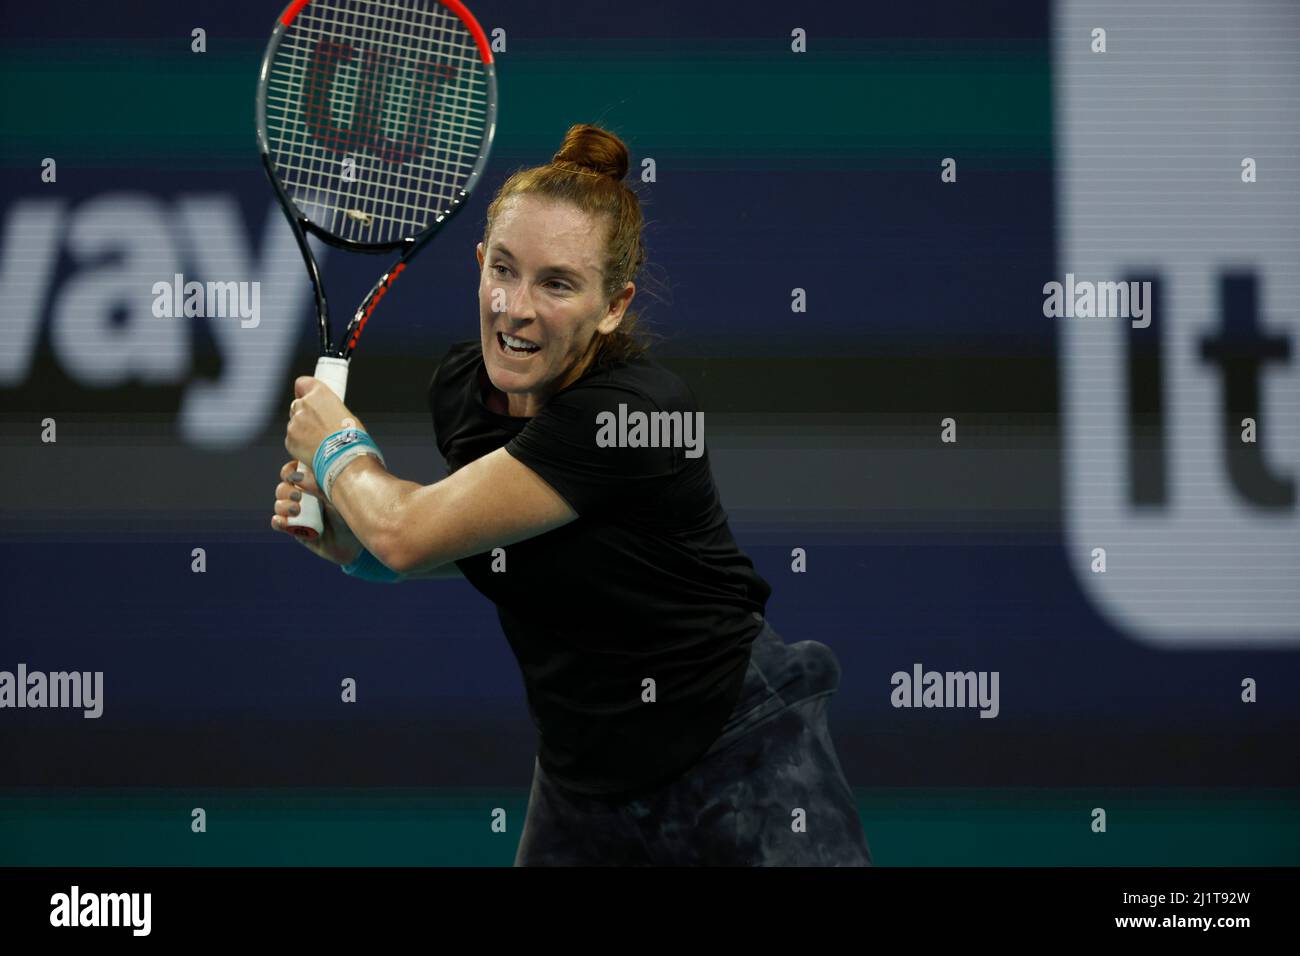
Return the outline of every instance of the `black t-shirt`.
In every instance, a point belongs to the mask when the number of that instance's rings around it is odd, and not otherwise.
[[[505,571],[494,571],[491,552],[470,556],[456,563],[471,584],[496,604],[503,630],[521,667],[530,713],[539,733],[539,763],[558,784],[579,793],[609,798],[626,797],[670,781],[691,766],[713,743],[738,700],[748,658],[771,589],[733,539],[712,476],[704,441],[685,447],[634,447],[636,412],[697,412],[697,401],[683,380],[646,356],[587,374],[552,396],[534,418],[511,417],[491,411],[483,400],[490,386],[478,340],[453,345],[433,374],[428,395],[438,446],[452,472],[500,447],[541,476],[580,516],[564,526],[505,548]],[[624,428],[597,426],[600,413],[622,416]],[[656,700],[643,703],[643,680],[655,681]]]

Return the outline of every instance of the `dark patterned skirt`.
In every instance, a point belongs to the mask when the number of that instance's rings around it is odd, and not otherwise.
[[[516,866],[579,865],[610,866],[870,866],[871,857],[852,793],[840,765],[829,732],[826,708],[840,681],[840,666],[830,647],[810,639],[788,645],[767,622],[754,642],[739,703],[710,750],[680,777],[666,785],[629,800],[613,801],[572,793],[555,785],[536,762],[524,827],[515,861]]]

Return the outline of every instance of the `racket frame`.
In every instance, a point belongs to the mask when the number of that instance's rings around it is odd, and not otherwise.
[[[315,375],[343,400],[345,394],[350,357],[369,317],[409,261],[463,208],[486,168],[495,134],[498,104],[494,61],[484,32],[473,15],[459,0],[433,0],[454,13],[473,35],[486,76],[486,108],[482,139],[474,167],[445,209],[438,209],[429,224],[417,234],[386,242],[366,243],[341,237],[310,219],[289,195],[276,172],[270,148],[266,117],[266,101],[272,64],[292,22],[312,0],[293,0],[279,16],[262,59],[255,99],[257,140],[262,166],[294,236],[311,281],[318,320],[319,354]],[[329,309],[318,264],[307,240],[309,233],[334,248],[368,254],[401,253],[396,263],[383,273],[355,311],[337,348],[332,345]],[[305,492],[300,501],[300,513],[285,520],[290,531],[308,541],[317,538],[324,527],[319,501]]]
[[[495,64],[483,30],[471,12],[457,0],[430,0],[451,10],[471,32],[479,49],[486,79],[486,111],[482,141],[475,164],[466,181],[444,209],[439,209],[425,229],[411,236],[380,243],[365,243],[339,236],[315,222],[301,210],[287,191],[275,171],[266,123],[266,102],[271,66],[292,22],[312,0],[292,0],[277,20],[262,60],[255,100],[257,141],[263,169],[272,186],[297,243],[311,281],[318,320],[320,356],[349,358],[366,320],[408,262],[462,209],[485,170],[496,129],[498,104]],[[313,235],[330,246],[352,252],[377,255],[401,250],[399,260],[380,277],[355,311],[338,348],[332,345],[328,306],[319,267],[307,241],[308,234]]]

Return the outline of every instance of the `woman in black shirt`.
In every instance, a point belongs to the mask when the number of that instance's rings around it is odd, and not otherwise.
[[[283,468],[272,523],[280,531],[304,490],[322,497],[327,531],[308,547],[360,578],[391,581],[439,575],[452,565],[497,606],[502,628],[520,664],[540,747],[516,864],[631,864],[868,865],[869,851],[827,728],[825,708],[839,681],[839,665],[829,647],[810,640],[788,646],[763,618],[770,587],[734,542],[711,475],[698,404],[684,381],[649,358],[629,307],[643,258],[640,201],[622,182],[629,166],[626,145],[605,129],[573,126],[551,164],[514,173],[493,200],[477,255],[480,267],[480,338],[453,346],[437,366],[429,386],[429,407],[449,477],[426,487],[391,476],[355,416],[315,378],[298,378],[285,441],[293,460]],[[310,470],[312,462],[325,474],[323,492]]]

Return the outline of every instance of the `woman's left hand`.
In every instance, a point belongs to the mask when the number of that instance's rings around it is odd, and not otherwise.
[[[290,415],[286,431],[285,448],[308,471],[321,442],[327,437],[340,429],[353,427],[365,431],[364,426],[348,409],[332,390],[320,380],[310,376],[299,376],[294,383],[295,398],[290,407]]]

